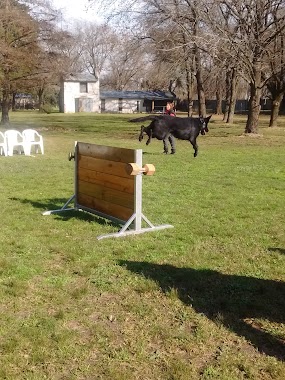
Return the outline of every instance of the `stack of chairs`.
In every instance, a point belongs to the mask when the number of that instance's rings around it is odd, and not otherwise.
[[[0,155],[8,156],[7,155],[7,144],[6,137],[4,133],[0,132]]]
[[[25,129],[22,133],[14,129],[10,129],[5,131],[4,133],[0,132],[0,154],[7,156],[12,156],[16,150],[18,154],[32,155],[31,154],[34,147],[35,153],[39,153],[39,149],[42,155],[44,152],[43,138],[36,130],[32,129]]]

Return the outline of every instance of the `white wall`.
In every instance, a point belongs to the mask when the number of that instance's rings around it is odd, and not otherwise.
[[[114,98],[112,99],[107,98],[109,99],[105,99],[105,110],[101,109],[102,112],[114,112],[119,113],[117,112],[126,113],[145,112],[145,107],[143,107],[143,100],[139,99],[124,99],[120,102],[119,99]],[[120,103],[121,105],[122,109],[120,111],[119,109]],[[137,106],[137,102],[139,102],[139,107]]]
[[[88,82],[88,93],[80,93],[80,82],[64,82],[63,88],[64,92],[63,99],[63,109],[64,113],[72,113],[76,112],[76,103],[75,99],[78,98],[83,100],[78,103],[84,104],[84,99],[88,100],[87,102],[89,107],[88,110],[90,112],[100,112],[100,107],[99,86],[99,81],[95,82]],[[79,112],[84,112],[85,110],[83,107],[79,108]]]

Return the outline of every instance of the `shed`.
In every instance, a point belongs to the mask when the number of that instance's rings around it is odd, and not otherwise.
[[[127,113],[144,112],[163,112],[165,107],[166,103],[170,101],[174,101],[176,97],[173,93],[169,92],[165,92],[157,90],[157,91],[100,91],[101,108],[101,112]]]

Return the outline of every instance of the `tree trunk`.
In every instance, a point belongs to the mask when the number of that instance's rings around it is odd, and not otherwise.
[[[199,116],[203,117],[207,117],[205,95],[202,77],[201,63],[200,54],[197,46],[195,46],[195,54],[196,74],[197,88],[198,102]]]
[[[189,68],[186,68],[186,81],[187,95],[188,113],[188,117],[192,116],[193,112],[193,101],[192,97],[193,89],[193,83],[191,71],[190,72]]]
[[[236,68],[232,68],[231,82],[230,91],[230,97],[228,113],[226,122],[232,124],[233,122],[234,115],[235,111],[236,100],[237,86],[237,72]]]
[[[201,61],[200,52],[199,48],[195,42],[194,44],[194,55],[196,74],[195,73],[197,85],[198,104],[199,114],[200,117],[205,117],[207,116],[205,95],[203,83],[202,68]],[[197,22],[195,22],[193,31],[194,33],[194,37],[199,36],[198,26]],[[197,20],[196,10],[197,4],[196,0],[194,3],[193,14]]]
[[[201,70],[197,70],[196,77],[197,82],[197,86],[198,102],[199,116],[203,117],[207,117],[206,106],[205,94],[203,86]]]
[[[38,91],[38,97],[39,111],[42,112],[43,110],[43,96],[44,90],[43,88],[39,88]]]
[[[245,133],[257,133],[258,131],[258,121],[260,112],[260,108],[261,90],[257,88],[254,84],[249,85],[251,89],[251,93],[249,101],[249,109],[247,121],[245,131]]]
[[[280,106],[283,99],[284,93],[279,93],[279,95],[278,93],[274,99],[273,98],[271,111],[270,118],[269,127],[277,127],[277,121],[279,114]]]
[[[219,86],[216,92],[216,108],[215,113],[218,115],[222,114],[222,92],[220,86]]]
[[[250,85],[250,89],[249,110],[248,117],[245,130],[245,133],[258,133],[258,123],[260,111],[261,89],[261,62],[259,58],[255,58],[255,61],[253,65],[253,72],[254,78],[253,76],[254,81]]]
[[[16,109],[16,94],[17,93],[13,92],[12,101],[12,111],[15,111]]]
[[[2,97],[3,95],[2,102],[2,109],[1,122],[0,124],[8,127],[10,125],[9,118],[9,114],[10,100],[9,91],[8,91],[4,88],[2,92]]]
[[[193,84],[194,86],[193,79],[193,64],[192,60],[193,58],[193,54],[189,54],[189,50],[187,46],[187,39],[185,34],[184,32],[182,36],[183,40],[183,48],[185,59],[186,88],[187,94],[187,109],[188,117],[192,116],[193,112]]]
[[[227,121],[228,117],[230,101],[230,97],[231,81],[231,70],[227,70],[226,73],[226,90],[225,103],[225,107],[224,112],[223,121]]]

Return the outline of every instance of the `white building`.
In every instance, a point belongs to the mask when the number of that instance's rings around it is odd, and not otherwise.
[[[111,113],[109,112],[122,113],[149,112],[163,112],[167,101],[173,101],[175,98],[174,94],[169,92],[155,91],[100,91],[101,107],[101,112]]]
[[[59,103],[59,108],[60,112],[68,113],[83,112],[100,112],[99,80],[99,79],[92,75],[83,73],[74,75],[72,74],[61,82],[60,94]]]
[[[145,107],[143,103],[144,101],[143,97],[135,91],[101,91],[100,94],[101,108],[101,112],[112,113],[130,113],[141,112],[145,111]]]
[[[175,97],[174,93],[158,91],[99,91],[99,79],[90,74],[76,74],[65,78],[61,83],[59,103],[59,111],[64,113],[87,112],[125,113],[156,112],[163,112],[167,101],[173,101]]]

